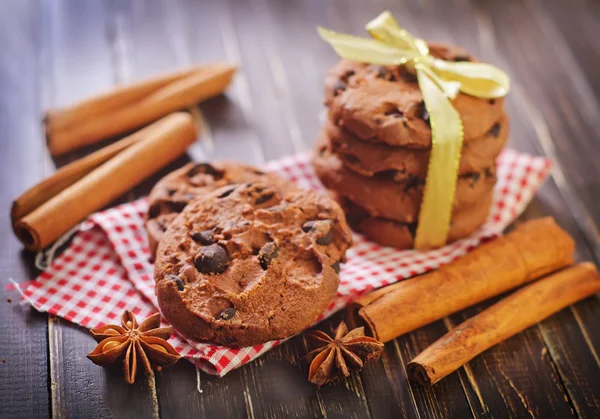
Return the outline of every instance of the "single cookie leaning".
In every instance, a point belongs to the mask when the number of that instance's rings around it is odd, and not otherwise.
[[[381,217],[405,223],[414,223],[418,219],[425,181],[415,176],[399,182],[395,181],[392,174],[384,173],[371,177],[364,177],[345,167],[339,157],[333,153],[327,144],[326,139],[322,136],[317,140],[316,151],[312,162],[317,175],[325,187],[343,197],[349,199],[366,210],[374,217]],[[459,176],[453,203],[453,213],[476,204],[484,195],[492,192],[496,179],[495,164],[482,171]]]
[[[370,177],[382,172],[387,172],[393,175],[394,180],[399,181],[405,180],[411,177],[426,178],[430,154],[430,149],[414,149],[403,147],[396,147],[384,144],[369,143],[361,140],[346,130],[337,126],[328,120],[325,124],[325,136],[328,141],[333,152],[343,161],[344,165],[359,174]],[[501,152],[506,142],[509,129],[508,117],[504,116],[483,136],[479,139],[464,143],[459,166],[459,175],[480,172],[493,165]]]
[[[416,77],[403,66],[382,66],[342,60],[331,69],[325,83],[325,102],[329,109],[330,119],[363,140],[417,148],[431,148],[431,130],[429,118]],[[504,99],[484,99],[460,93],[451,102],[462,118],[464,133],[464,141],[468,142],[484,135],[502,115]],[[474,61],[465,51],[457,47],[434,44],[429,44],[431,56],[450,61]]]
[[[277,175],[270,173],[265,173],[252,166],[236,162],[216,161],[209,163],[190,163],[170,173],[157,182],[149,196],[149,207],[146,224],[146,230],[148,235],[150,252],[154,256],[159,241],[172,220],[180,213],[191,200],[211,192],[215,189],[233,183],[260,181],[266,181],[276,184],[281,180]]]
[[[183,335],[196,340],[208,340],[235,347],[259,344],[274,339],[289,337],[308,327],[323,311],[335,296],[339,282],[339,264],[345,261],[345,252],[351,244],[351,234],[342,211],[335,201],[309,190],[295,190],[285,193],[264,183],[226,186],[207,196],[192,201],[173,221],[165,233],[158,247],[155,269],[156,293],[162,314]]]

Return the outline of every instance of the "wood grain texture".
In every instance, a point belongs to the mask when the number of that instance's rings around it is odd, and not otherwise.
[[[53,417],[158,417],[158,406],[152,391],[153,381],[139,380],[135,386],[129,386],[122,380],[120,368],[108,372],[90,363],[85,357],[96,345],[88,332],[51,316],[48,322],[50,376],[49,381]],[[108,33],[107,3],[69,1],[45,2],[43,12],[47,19],[43,46],[49,70],[44,79],[45,99],[44,108],[65,105],[105,90],[114,86],[116,70],[111,57]],[[59,166],[84,154],[85,150],[65,156],[55,162]],[[132,399],[138,400],[134,405],[127,402]],[[36,120],[41,122],[41,113]]]
[[[517,95],[513,95],[518,113],[528,116],[538,137],[523,137],[518,144],[531,147],[538,153],[547,154],[557,162],[552,179],[559,192],[544,203],[544,210],[550,210],[559,216],[560,225],[571,226],[570,232],[577,238],[579,255],[582,260],[593,260],[598,263],[598,252],[597,217],[592,216],[595,180],[586,176],[595,164],[592,153],[583,150],[597,150],[597,134],[590,130],[591,126],[582,119],[589,115],[588,107],[598,109],[597,98],[589,87],[590,82],[576,65],[562,35],[557,29],[541,2],[527,2],[524,7],[517,7],[514,3],[502,8],[490,6],[487,10],[479,10],[480,15],[497,27],[510,21],[515,28],[514,36],[526,39],[531,54],[523,55],[525,59],[516,64],[516,52],[506,35],[495,29],[494,34],[500,52],[512,66],[513,71],[518,73]],[[539,329],[548,351],[560,374],[570,400],[578,415],[584,417],[594,417],[598,411],[598,392],[599,384],[598,346],[598,298],[578,304],[541,323]],[[522,67],[537,65],[541,62],[552,63],[545,66],[543,71],[527,71]],[[519,33],[524,22],[528,23],[526,33]],[[543,191],[539,198],[551,196],[549,192]],[[581,113],[572,111],[581,108]]]
[[[41,16],[38,1],[24,1],[16,3],[0,2],[0,53],[3,58],[0,62],[0,153],[2,160],[0,167],[0,194],[2,198],[2,206],[0,210],[0,235],[2,242],[0,249],[0,415],[7,418],[26,417],[44,417],[50,413],[50,403],[48,383],[48,346],[46,316],[38,313],[28,307],[19,305],[19,294],[14,290],[7,289],[10,279],[22,284],[38,275],[33,265],[33,257],[22,249],[12,232],[10,221],[10,201],[26,189],[42,179],[44,153],[40,143],[41,131],[38,119],[40,108],[39,84],[40,33]]]
[[[52,162],[46,152],[39,122],[43,108],[68,104],[112,86],[197,63],[219,60],[233,61],[242,67],[227,95],[213,99],[190,110],[203,131],[190,153],[118,200],[124,202],[146,194],[159,177],[191,159],[233,159],[255,164],[311,148],[323,120],[322,91],[324,73],[338,58],[315,33],[316,24],[362,35],[365,22],[389,8],[409,30],[428,39],[459,43],[483,59],[507,69],[514,83],[506,107],[511,119],[511,146],[531,153],[548,155],[557,162],[552,175],[523,218],[550,214],[576,238],[578,259],[600,262],[599,206],[597,161],[600,144],[596,128],[600,91],[596,75],[600,54],[596,41],[600,33],[600,7],[594,0],[446,0],[379,0],[349,3],[342,0],[100,0],[95,2],[26,0],[0,3],[0,177],[5,218],[0,221],[0,279],[26,280],[35,276],[31,255],[23,252],[9,229],[8,201],[52,170],[94,148],[89,148]],[[600,417],[600,300],[596,297],[580,302],[486,352],[432,388],[423,389],[407,381],[405,363],[453,326],[491,304],[486,302],[387,343],[381,362],[371,364],[345,381],[317,388],[306,382],[307,364],[303,358],[309,347],[302,335],[294,338],[250,364],[219,379],[197,371],[191,364],[184,361],[130,387],[125,385],[118,370],[99,369],[84,357],[95,346],[85,330],[16,305],[17,295],[2,288],[0,342],[0,402],[1,417],[298,417],[416,418],[441,417]],[[317,326],[330,333],[343,317],[343,312]]]

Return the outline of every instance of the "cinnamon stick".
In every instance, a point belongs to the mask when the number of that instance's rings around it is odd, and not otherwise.
[[[104,93],[82,101],[74,105],[60,109],[50,110],[46,112],[46,129],[50,131],[64,130],[70,126],[81,123],[91,117],[110,112],[119,107],[123,107],[136,101],[175,81],[188,76],[200,70],[199,66],[189,69],[156,77],[125,86],[120,86],[111,91]]]
[[[195,141],[197,134],[191,116],[186,113],[174,113],[152,124],[144,133],[144,140],[135,142],[42,204],[15,223],[14,228],[16,235],[29,250],[38,250],[44,248],[90,214],[100,209],[158,170],[178,157]]]
[[[13,201],[11,212],[11,218],[13,226],[23,217],[66,188],[82,178],[96,168],[123,150],[141,139],[146,137],[153,126],[149,126],[119,141],[105,147],[93,153],[66,165],[57,170],[53,175],[42,181],[25,192]]]
[[[382,342],[386,342],[394,338],[477,303],[529,282],[544,275],[573,263],[574,240],[556,224],[551,216],[526,222],[517,227],[513,232],[484,244],[466,255],[442,267],[436,271],[391,285],[359,298],[350,308],[350,317],[355,324],[365,325],[372,335]]]
[[[193,105],[222,93],[230,83],[236,68],[228,64],[216,63],[138,83],[91,99],[65,109],[50,111],[46,114],[45,123],[49,150],[54,157],[86,145],[138,128],[170,113]]]
[[[480,353],[539,322],[573,303],[600,292],[600,279],[594,265],[590,263],[581,263],[558,272],[524,287],[453,329],[426,349],[409,363],[407,367],[409,379],[424,385],[432,385],[468,362]]]

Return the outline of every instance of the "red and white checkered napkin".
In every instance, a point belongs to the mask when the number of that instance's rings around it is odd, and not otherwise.
[[[95,214],[84,223],[70,245],[54,263],[34,281],[29,282],[24,291],[25,298],[40,311],[46,311],[86,327],[91,328],[104,324],[117,322],[125,309],[130,310],[140,318],[144,318],[158,310],[154,292],[153,265],[149,263],[149,251],[143,224],[143,215],[147,208],[147,201],[143,199]],[[436,268],[473,249],[483,241],[499,234],[525,207],[548,174],[551,164],[547,159],[506,150],[498,160],[498,181],[495,191],[495,202],[487,223],[477,232],[470,237],[434,251],[401,251],[377,245],[357,235],[354,247],[349,251],[348,262],[342,267],[341,282],[337,296],[317,321],[326,318],[365,292]],[[274,341],[252,347],[233,349],[208,343],[191,342],[177,335],[170,339],[177,351],[204,371],[221,376],[261,355],[282,341]],[[317,189],[321,188],[310,164],[310,156],[306,154],[269,163],[266,168],[278,172],[302,186]]]

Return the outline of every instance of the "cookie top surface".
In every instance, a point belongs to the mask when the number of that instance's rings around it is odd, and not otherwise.
[[[190,163],[170,173],[157,182],[149,194],[149,205],[148,218],[154,218],[161,214],[173,212],[179,212],[193,199],[200,195],[204,194],[222,186],[234,183],[258,181],[270,181],[277,176],[264,172],[252,166],[237,162],[227,161],[215,161],[211,162]]]
[[[155,254],[157,245],[170,222],[175,217],[170,214],[178,214],[194,198],[210,193],[215,189],[229,184],[258,181],[266,181],[276,184],[280,179],[276,174],[263,172],[252,166],[237,162],[227,161],[216,161],[212,162],[190,163],[168,174],[156,183],[149,196],[149,207],[146,224],[146,230],[148,234],[151,254]]]
[[[345,166],[364,176],[373,176],[382,172],[392,173],[395,180],[401,181],[411,177],[426,178],[430,154],[430,149],[417,149],[391,146],[384,143],[371,143],[361,140],[351,133],[327,120],[324,127],[324,134],[329,142],[332,150],[343,162]],[[508,116],[503,115],[485,135],[478,139],[463,144],[458,174],[463,175],[475,172],[479,172],[494,164],[507,141],[509,126]]]
[[[403,66],[383,66],[342,60],[331,69],[325,81],[325,102],[328,107],[330,117],[337,125],[342,126],[360,138],[366,140],[416,148],[429,148],[431,144],[431,129],[428,115],[416,77]],[[465,142],[480,137],[502,116],[504,99],[483,99],[461,93],[451,102],[460,115],[463,123]],[[429,44],[431,55],[449,61],[476,61],[463,50],[457,47],[434,44]]]
[[[267,184],[257,183],[222,187],[209,195],[192,201],[170,225],[158,247],[155,269],[156,291],[161,311],[167,320],[182,334],[196,340],[208,340],[231,346],[247,346],[290,336],[309,326],[327,306],[335,295],[339,281],[339,263],[345,261],[345,251],[351,244],[351,235],[340,206],[329,198],[313,191],[286,189],[285,193]]]

